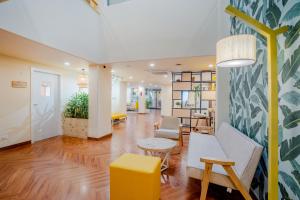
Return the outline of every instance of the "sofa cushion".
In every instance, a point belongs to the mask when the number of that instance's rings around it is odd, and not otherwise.
[[[217,139],[227,158],[235,162],[235,166],[234,167],[238,176],[242,176],[249,162],[253,156],[256,149],[257,148],[261,148],[261,146],[239,131],[227,123],[222,123],[216,134],[216,139]]]
[[[200,162],[200,158],[203,157],[210,157],[214,158],[227,160],[228,159],[217,140],[215,136],[211,135],[195,133],[191,133],[190,136],[190,140],[188,150],[187,167],[198,168],[196,169],[204,170],[206,165],[202,162]],[[213,165],[212,171],[216,173],[221,173],[219,174],[227,175],[227,174],[221,165]]]
[[[158,137],[172,139],[179,139],[179,130],[175,129],[176,130],[172,129],[157,129],[159,130],[155,130],[155,137]]]

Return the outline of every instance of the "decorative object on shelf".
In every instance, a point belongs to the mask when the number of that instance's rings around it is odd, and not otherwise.
[[[88,88],[88,75],[86,73],[84,68],[82,70],[81,68],[81,73],[78,77],[77,80],[77,84],[81,90],[83,88]]]
[[[270,166],[268,172],[268,199],[278,199],[278,145],[278,100],[278,80],[277,65],[278,61],[277,54],[277,36],[289,30],[287,26],[283,26],[274,30],[270,28],[264,24],[253,18],[249,16],[245,13],[230,5],[225,8],[225,10],[228,14],[244,22],[249,25],[253,28],[259,33],[266,38],[267,48],[268,52],[267,57],[268,66],[267,64],[268,78],[268,126],[269,124],[268,133],[268,166]],[[235,61],[236,62],[226,63],[226,59],[231,58],[226,55],[229,52],[238,52],[244,54],[246,50],[245,48],[249,48],[252,53],[253,50],[254,54],[253,56],[250,52],[247,58],[254,59],[254,55],[256,55],[256,48],[254,44],[254,40],[256,44],[256,39],[254,36],[250,37],[251,36],[244,37],[242,35],[238,36],[241,41],[235,40],[231,40],[230,44],[228,40],[226,42],[222,42],[222,39],[217,45],[217,66],[222,67],[240,67],[251,64],[250,62],[246,62],[245,57],[238,56]],[[240,43],[247,43],[248,47],[244,46],[240,46]],[[222,49],[218,46],[222,44]],[[240,48],[243,48],[243,49],[242,52]]]

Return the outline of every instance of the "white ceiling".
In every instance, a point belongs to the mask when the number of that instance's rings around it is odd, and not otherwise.
[[[149,86],[160,85],[164,85],[171,84],[171,78],[172,80],[171,72],[194,71],[211,70],[215,70],[215,67],[210,67],[209,65],[215,66],[215,56],[205,56],[203,57],[195,57],[183,58],[169,59],[153,60],[141,61],[118,63],[114,63],[110,66],[112,66],[113,74],[120,78],[123,81],[134,83],[142,84]],[[151,73],[151,71],[160,72],[167,72],[167,76],[163,75],[158,75]],[[155,66],[151,68],[150,64],[154,64]]]
[[[30,0],[10,0],[0,3],[0,28],[7,30],[32,40],[99,64],[118,62],[123,62],[141,60],[148,60],[183,57],[215,55],[215,45],[218,39],[223,37],[229,32],[228,23],[229,18],[224,12],[224,8],[229,0],[132,0],[110,6],[107,6],[105,0],[101,1],[100,10],[100,14],[93,11],[87,4],[85,0],[73,0],[72,2],[59,0],[44,1]]]
[[[68,69],[74,69],[79,70],[83,68],[87,68],[89,62],[85,60],[53,48],[51,48],[33,41],[17,35],[6,31],[0,28],[0,54],[2,54],[31,61],[50,66],[61,67]],[[71,66],[65,66],[64,62],[69,62]]]

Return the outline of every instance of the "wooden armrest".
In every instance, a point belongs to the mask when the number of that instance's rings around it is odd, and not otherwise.
[[[235,162],[230,160],[223,160],[215,158],[203,157],[199,159],[201,160],[200,161],[205,163],[212,164],[216,164],[226,166],[234,166],[235,164]]]

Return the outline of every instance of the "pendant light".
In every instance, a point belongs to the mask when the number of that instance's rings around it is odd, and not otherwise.
[[[216,56],[216,62],[218,67],[240,67],[254,64],[256,61],[256,37],[252,35],[244,34],[240,35],[235,35],[224,38],[217,42],[216,49],[217,49]]]
[[[88,88],[88,75],[86,73],[84,68],[82,70],[81,68],[81,73],[78,77],[77,80],[77,84],[81,90],[82,87],[83,88]]]

